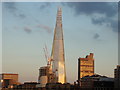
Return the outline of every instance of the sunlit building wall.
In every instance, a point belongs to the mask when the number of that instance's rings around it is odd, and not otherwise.
[[[0,79],[2,88],[3,87],[7,87],[8,88],[13,85],[17,85],[21,83],[18,82],[18,74],[14,74],[6,73],[2,73],[4,74],[0,74],[1,79],[0,77]]]
[[[79,58],[78,61],[78,80],[79,82],[81,78],[85,76],[89,76],[94,75],[94,60],[93,55],[94,57],[93,53],[90,53],[90,55],[88,55],[84,58]]]
[[[53,61],[52,68],[52,70],[54,74],[54,81],[55,83],[59,82],[62,83],[66,83],[66,76],[65,61],[64,46],[63,30],[62,27],[62,10],[63,9],[59,8],[58,9],[57,15],[56,20],[57,18],[56,23],[55,30],[54,31],[54,35],[53,44],[51,57]]]

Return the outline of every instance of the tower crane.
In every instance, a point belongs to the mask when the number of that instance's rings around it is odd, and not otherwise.
[[[49,72],[52,72],[52,60],[48,53],[48,50],[46,44],[44,48],[43,48],[45,56],[47,63],[48,68],[49,66]]]

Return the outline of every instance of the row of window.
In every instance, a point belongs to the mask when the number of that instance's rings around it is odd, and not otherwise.
[[[79,72],[91,73],[95,73],[92,71],[81,71]]]

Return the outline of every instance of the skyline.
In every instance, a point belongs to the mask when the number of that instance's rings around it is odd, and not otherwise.
[[[113,76],[114,71],[113,71],[118,61],[118,50],[118,38],[117,33],[118,35],[117,27],[116,23],[118,18],[117,15],[116,7],[117,3],[101,3],[102,7],[95,5],[91,3],[42,3],[18,2],[16,3],[4,3],[2,8],[3,14],[3,70],[4,72],[8,72],[19,73],[21,81],[30,80],[34,80],[38,78],[38,71],[39,67],[46,65],[43,48],[46,43],[47,45],[49,53],[50,54],[51,53],[53,36],[54,26],[55,28],[56,16],[57,8],[59,5],[62,6],[63,14],[63,24],[64,36],[66,65],[67,79],[69,82],[73,82],[73,80],[77,80],[77,67],[78,57],[84,57],[90,53],[94,53],[95,57],[95,72],[102,75]],[[109,67],[104,67],[105,69],[106,70],[102,71],[101,66],[107,65],[105,64],[109,62],[110,62],[108,66]],[[72,77],[68,76],[71,72],[76,74]],[[93,8],[84,8],[87,6],[93,6]],[[31,75],[31,77],[27,77],[27,75]],[[21,69],[20,63],[21,64],[23,64]],[[35,73],[35,76],[30,74]],[[111,12],[115,12],[113,14],[109,13]],[[27,64],[28,68],[25,68]],[[115,6],[115,10],[114,8],[113,6]],[[13,21],[12,23],[9,21]],[[105,8],[107,9],[102,9]],[[23,51],[24,48],[24,53]],[[32,70],[33,72],[30,71]]]

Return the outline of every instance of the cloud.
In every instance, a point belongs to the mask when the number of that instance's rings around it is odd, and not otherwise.
[[[48,2],[45,3],[40,6],[40,9],[44,9],[49,6],[52,5]]]
[[[17,3],[13,2],[4,2],[3,5],[4,9],[7,10],[15,16],[21,18],[22,19],[26,18],[26,15],[18,8],[17,7]]]
[[[97,19],[93,17],[91,19],[93,24],[97,24],[102,25],[106,22],[106,19],[101,17],[102,18],[97,18]]]
[[[77,15],[81,14],[92,15],[94,13],[100,13],[104,14],[108,17],[110,17],[114,16],[117,12],[117,10],[116,3],[101,2],[78,2],[80,3],[76,2],[71,2],[73,3],[70,2],[66,4],[69,5],[67,6],[74,8]]]
[[[116,32],[120,32],[119,28],[118,30],[119,24],[118,26],[118,21],[116,21],[112,20],[110,26],[111,26],[113,31]]]
[[[29,27],[24,27],[24,31],[29,34],[30,33],[32,32],[32,29]]]
[[[34,28],[34,33],[37,27],[38,29],[36,30],[40,30],[40,27],[43,31],[44,30],[48,33],[50,34],[52,31],[52,30],[49,26],[41,24],[39,24],[34,26],[28,27],[30,26],[25,26],[23,29],[25,32],[29,34],[33,32],[32,28],[33,30]],[[15,28],[16,28],[16,27],[15,26]]]
[[[24,14],[19,14],[19,17],[22,18],[26,18],[26,15]]]
[[[93,38],[96,39],[97,39],[101,36],[97,33],[95,33]]]
[[[75,13],[75,15],[81,15],[83,14],[91,17],[91,19],[92,23],[96,25],[96,24],[101,25],[105,24],[109,24],[110,25],[106,25],[109,26],[111,28],[112,28],[113,31],[116,32],[118,31],[118,23],[117,19],[115,20],[113,20],[113,17],[116,17],[118,13],[118,6],[117,2],[110,2],[112,3],[108,2],[78,2],[80,3],[76,2],[71,2],[63,4],[68,6],[69,6],[69,7],[74,9]],[[94,15],[97,14],[96,16]]]
[[[16,2],[5,2],[4,1],[3,6],[11,12],[13,13],[14,12],[17,10],[15,3]]]
[[[113,29],[111,30],[115,32],[119,32],[118,29],[118,22],[119,21],[108,18],[104,18],[106,17],[102,18],[96,18],[98,19],[94,18],[91,18],[93,24],[98,25],[106,25],[106,27],[109,27]]]
[[[27,18],[31,17],[34,22],[35,20],[35,24],[36,22],[37,24],[33,26],[26,25],[26,22],[25,24],[24,22],[25,26],[21,27],[21,29],[22,27],[24,31],[29,34],[30,33],[34,32],[37,27],[37,31],[38,29],[41,30],[42,29],[43,30],[47,32],[47,33],[51,33],[52,31],[52,30],[49,26],[42,24],[38,24],[40,23],[38,19],[37,20],[34,16],[28,15],[30,16],[27,16],[27,12],[26,14],[23,9],[19,7],[19,3],[17,2],[4,2],[3,4],[3,8],[6,12],[5,11],[5,15],[7,11],[8,12],[14,16],[14,17],[18,17],[20,19],[26,19],[27,22]],[[47,2],[46,3],[42,3],[41,7],[40,5],[39,8],[39,9],[43,9],[49,6],[50,6],[51,3]],[[16,26],[13,28],[16,29]]]
[[[37,28],[41,28],[45,30],[46,32],[51,33],[52,31],[52,29],[48,26],[41,24],[36,25]]]

